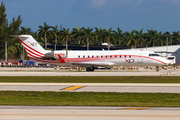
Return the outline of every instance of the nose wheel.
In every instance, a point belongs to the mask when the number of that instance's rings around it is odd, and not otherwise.
[[[154,71],[159,72],[159,66],[156,66],[156,70]]]

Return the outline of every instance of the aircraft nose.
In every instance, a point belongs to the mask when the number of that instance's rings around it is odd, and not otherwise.
[[[166,65],[170,65],[171,64],[169,60],[166,60]]]

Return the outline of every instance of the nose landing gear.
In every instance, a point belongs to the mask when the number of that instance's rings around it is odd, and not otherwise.
[[[156,70],[154,71],[159,72],[159,66],[156,66]]]

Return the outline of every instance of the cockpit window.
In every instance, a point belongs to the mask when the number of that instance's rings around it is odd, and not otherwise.
[[[155,56],[159,56],[161,55],[155,54]]]
[[[149,56],[159,56],[161,55],[155,54],[149,54]]]

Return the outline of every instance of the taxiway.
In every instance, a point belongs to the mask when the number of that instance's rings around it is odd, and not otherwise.
[[[159,119],[164,120],[179,120],[180,116],[180,108],[160,107],[161,108],[141,107],[96,107],[90,106],[92,107],[82,106],[0,106],[0,119],[4,119],[23,120],[35,120],[33,119],[54,120],[60,119],[67,120],[72,120],[70,119],[77,120],[85,120],[83,119],[90,120],[117,120],[121,119],[126,120],[136,120],[134,119],[141,120],[155,120]]]
[[[111,71],[107,72],[108,71],[100,72],[102,71],[94,72],[80,72],[76,71],[64,72],[65,71],[61,72],[45,72],[47,71],[43,72],[39,71],[35,72],[29,71],[7,71],[9,72],[4,71],[2,72],[1,70],[0,75],[1,76],[159,76],[174,75],[174,74],[180,76],[180,71],[178,75],[177,72],[170,72],[166,71],[158,72],[153,71],[147,72],[128,72],[124,71],[124,72]]]
[[[132,83],[0,83],[0,91],[5,91],[9,90],[14,91],[53,91],[60,92],[64,91],[75,92],[121,92],[140,93],[180,93],[180,84],[156,84],[150,83],[152,84]]]

